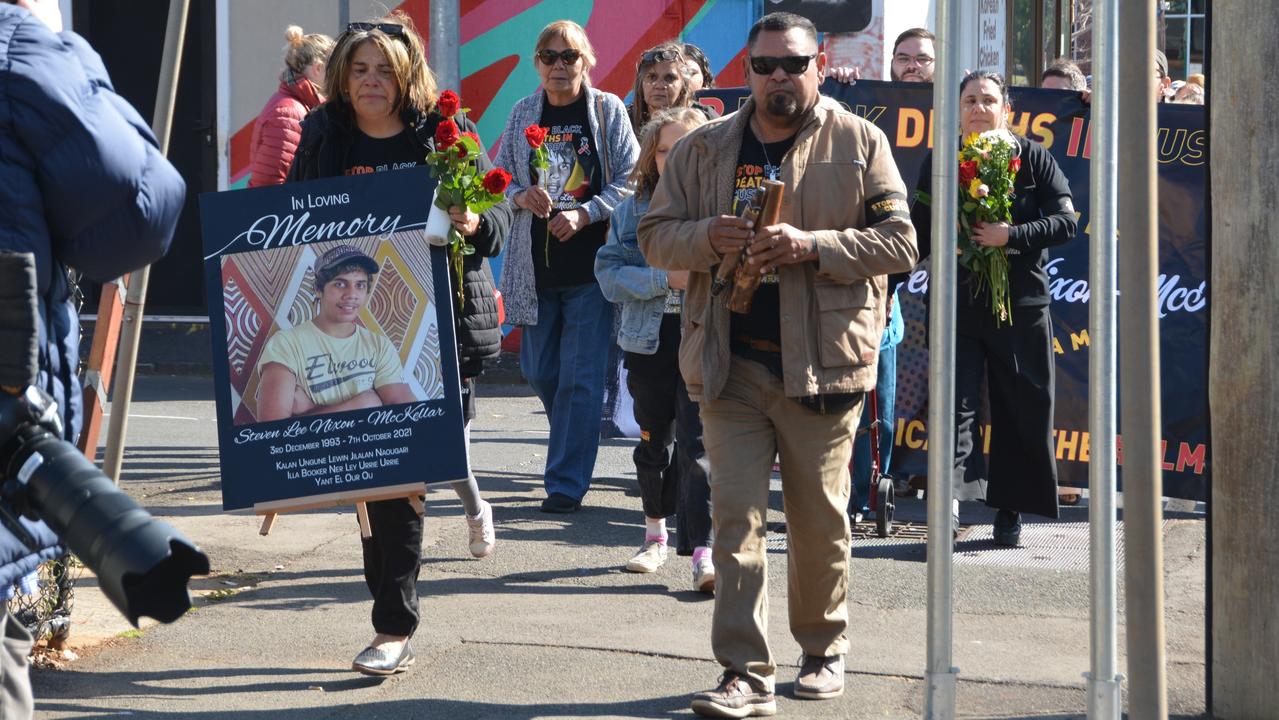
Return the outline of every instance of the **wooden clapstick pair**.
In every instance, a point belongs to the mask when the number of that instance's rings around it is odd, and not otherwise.
[[[746,314],[750,312],[754,295],[762,279],[761,274],[757,271],[752,272],[743,260],[745,249],[725,256],[719,267],[711,289],[711,295],[717,295],[728,285],[731,277],[732,289],[726,303],[732,312]],[[755,232],[759,233],[764,227],[778,224],[780,217],[781,206],[785,185],[780,181],[764,179],[760,190],[751,201],[745,203],[740,213],[741,217],[754,221]]]

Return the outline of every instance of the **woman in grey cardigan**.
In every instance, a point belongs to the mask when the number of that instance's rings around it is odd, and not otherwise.
[[[630,193],[626,182],[638,154],[638,146],[620,98],[590,87],[588,77],[596,57],[582,27],[565,19],[548,25],[538,37],[534,60],[543,88],[518,102],[510,114],[495,164],[509,170],[514,178],[506,192],[517,209],[500,282],[509,324],[521,327],[521,368],[544,406],[551,427],[544,480],[548,496],[542,503],[543,512],[568,513],[577,511],[589,486],[597,454],[605,375],[612,338],[614,307],[603,296],[593,273],[595,253],[604,244],[608,220],[614,208]],[[525,134],[527,128],[542,128],[547,163],[541,168]]]

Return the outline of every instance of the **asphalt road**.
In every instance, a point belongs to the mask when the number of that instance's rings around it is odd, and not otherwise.
[[[222,512],[211,383],[204,378],[141,376],[134,394],[123,488],[202,546],[213,561],[214,575],[194,582],[198,609],[171,626],[150,624],[133,633],[97,596],[92,576],[81,579],[72,638],[79,660],[33,673],[38,718],[254,718],[643,718],[689,716],[689,694],[713,685],[719,672],[708,643],[712,599],[692,591],[689,560],[674,556],[652,576],[620,571],[643,537],[642,519],[628,440],[605,442],[583,511],[566,517],[539,513],[547,433],[541,406],[524,385],[482,386],[480,413],[473,427],[473,460],[483,493],[495,508],[498,543],[494,556],[474,561],[467,552],[460,505],[449,489],[430,493],[421,579],[423,622],[414,640],[419,659],[412,671],[383,681],[350,672],[349,662],[372,636],[354,512],[331,510],[281,516],[271,536],[259,537],[256,516]],[[1071,543],[1086,526],[1086,509],[1071,510],[1058,525],[1043,525],[1024,551],[1005,554],[981,540],[990,514],[965,507],[967,530],[955,569],[955,664],[959,666],[958,717],[1083,718],[1086,706],[1083,674],[1088,668],[1088,578]],[[770,639],[779,665],[779,715],[797,718],[902,718],[922,716],[926,605],[924,545],[916,539],[855,543],[850,601],[854,627],[845,696],[825,703],[794,700],[789,696],[799,651],[786,629],[786,559],[778,535],[770,556]],[[1204,525],[1192,516],[1165,523],[1169,704],[1175,717],[1199,717],[1204,711]],[[905,520],[922,518],[922,502],[906,501],[900,509]],[[769,522],[782,522],[780,492],[774,492]]]

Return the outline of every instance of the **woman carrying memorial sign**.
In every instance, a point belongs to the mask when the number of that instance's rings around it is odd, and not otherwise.
[[[1068,181],[1048,152],[1039,144],[1007,132],[1011,107],[1003,78],[994,72],[970,72],[961,84],[960,126],[964,141],[960,177],[960,227],[955,368],[956,457],[955,468],[957,526],[959,500],[982,499],[997,510],[993,539],[1002,546],[1020,544],[1021,511],[1057,518],[1056,463],[1053,436],[1054,357],[1045,265],[1049,248],[1075,238],[1076,220]],[[921,260],[931,254],[931,152],[924,161],[912,219],[916,229]],[[983,436],[976,433],[983,380],[988,386],[990,410],[989,473],[982,452]]]
[[[404,168],[425,164],[428,152],[456,142],[460,134],[476,132],[474,124],[460,113],[455,93],[439,93],[423,52],[423,43],[408,17],[398,12],[375,21],[351,23],[337,41],[326,77],[327,102],[307,116],[289,182]],[[416,583],[420,565],[423,522],[407,499],[368,503],[372,536],[363,541],[365,578],[374,600],[372,616],[376,637],[353,661],[353,669],[369,675],[386,675],[406,670],[415,660],[409,640],[420,622]],[[474,386],[486,358],[498,355],[501,337],[491,273],[485,258],[498,255],[511,223],[510,204],[502,202],[478,214],[458,205],[449,209],[452,225],[475,251],[464,256],[461,277],[450,272],[455,297],[460,283],[465,289],[463,306],[456,319],[463,406],[469,446],[469,422],[475,415]],[[468,539],[473,556],[482,557],[490,553],[494,542],[491,506],[480,498],[474,475],[454,485],[467,515]],[[491,166],[482,148],[476,157],[481,172]]]

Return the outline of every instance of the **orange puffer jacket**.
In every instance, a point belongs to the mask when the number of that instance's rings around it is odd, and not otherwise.
[[[301,122],[310,110],[324,101],[313,84],[305,77],[286,71],[277,91],[269,99],[255,122],[251,140],[249,187],[283,184],[297,148],[301,134]]]

